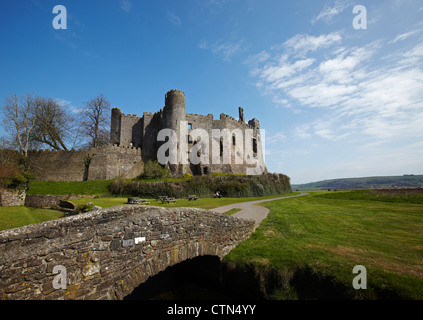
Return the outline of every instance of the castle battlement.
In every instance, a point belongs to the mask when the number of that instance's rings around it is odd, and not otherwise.
[[[184,95],[186,94],[182,91],[177,89],[171,89],[173,90],[169,90],[166,94],[165,97],[169,94],[176,94],[174,93]]]

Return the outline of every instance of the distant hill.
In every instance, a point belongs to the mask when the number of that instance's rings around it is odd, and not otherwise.
[[[404,175],[402,176],[383,176],[373,177],[351,178],[347,178],[327,180],[303,184],[292,184],[292,190],[323,190],[334,189],[338,190],[353,189],[361,189],[384,188],[391,188],[395,187],[399,188],[416,187],[423,187],[423,175]]]

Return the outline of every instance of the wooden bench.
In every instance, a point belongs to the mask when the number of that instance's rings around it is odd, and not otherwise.
[[[189,201],[194,200],[194,201],[198,199],[199,198],[195,195],[189,195],[188,198]]]
[[[149,200],[143,199],[141,200],[139,200],[139,204],[142,205],[148,205],[151,203],[147,201]]]

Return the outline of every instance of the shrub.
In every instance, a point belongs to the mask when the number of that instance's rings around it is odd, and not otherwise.
[[[289,177],[279,174],[269,174],[257,176],[228,175],[210,176],[193,176],[189,174],[185,174],[183,179],[150,182],[142,181],[125,181],[121,179],[117,179],[112,182],[110,188],[111,194],[142,197],[149,198],[156,198],[159,196],[171,196],[179,198],[184,198],[191,194],[194,194],[200,197],[209,197],[217,191],[221,191],[222,195],[226,197],[250,197],[257,196],[278,195],[291,192],[291,186],[289,181]]]
[[[30,186],[30,182],[34,179],[34,175],[30,172],[26,170],[15,167],[10,165],[0,164],[0,188],[11,189],[27,190]]]
[[[159,161],[152,161],[150,160],[145,163],[143,177],[146,178],[166,178],[170,176],[170,171],[167,169],[162,167],[158,162]]]

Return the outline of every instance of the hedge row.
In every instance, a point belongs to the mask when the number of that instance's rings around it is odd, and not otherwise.
[[[221,176],[194,176],[190,179],[182,181],[159,181],[155,182],[135,181],[126,181],[122,179],[117,179],[112,182],[110,186],[111,193],[115,195],[124,195],[147,198],[156,198],[159,196],[170,196],[178,198],[183,198],[189,195],[194,194],[200,197],[209,197],[219,190],[224,197],[252,197],[284,194],[291,192],[290,178],[282,174],[265,174],[256,176],[241,176],[237,175]]]

